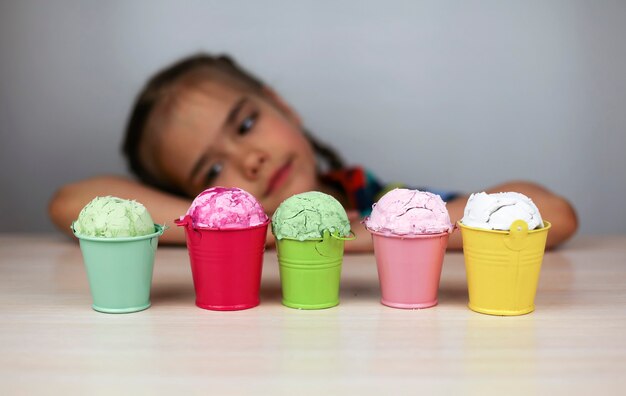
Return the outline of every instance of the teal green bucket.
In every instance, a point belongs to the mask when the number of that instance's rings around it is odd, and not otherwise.
[[[74,233],[79,240],[82,253],[87,272],[93,303],[92,308],[97,311],[107,313],[130,313],[144,310],[151,306],[150,293],[152,280],[154,259],[158,243],[158,237],[164,233],[164,227],[155,223],[155,232],[146,236],[112,238],[88,237]]]
[[[292,239],[285,239],[277,240],[277,249],[282,291],[282,302],[286,307],[301,309],[321,309],[333,307],[339,304],[339,291],[345,239],[326,233],[323,239],[301,241]]]

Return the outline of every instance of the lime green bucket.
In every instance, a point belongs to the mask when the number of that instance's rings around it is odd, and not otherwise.
[[[92,308],[97,311],[107,313],[127,313],[140,311],[150,307],[150,292],[152,280],[154,259],[158,243],[158,237],[165,231],[162,226],[155,224],[155,233],[138,237],[105,238],[99,237],[88,237],[74,233],[80,242],[80,246],[86,268],[93,301]]]
[[[348,239],[326,233],[322,239],[301,241],[292,239],[285,239],[277,240],[277,249],[283,298],[282,303],[288,307],[300,309],[321,309],[333,307],[339,304],[339,290],[344,249],[344,241]]]

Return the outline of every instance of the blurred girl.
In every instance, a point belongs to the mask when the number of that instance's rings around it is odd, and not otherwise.
[[[372,203],[392,186],[382,183],[366,168],[355,166],[348,167],[334,149],[317,140],[305,130],[302,121],[294,109],[269,87],[242,69],[228,57],[200,54],[180,61],[156,74],[139,94],[129,119],[123,149],[131,170],[139,180],[116,176],[100,176],[63,186],[50,201],[49,212],[53,221],[61,230],[70,233],[69,226],[84,205],[96,195],[113,195],[143,202],[157,222],[171,224],[172,220],[185,213],[194,197],[209,186],[240,187],[256,196],[270,216],[283,200],[294,194],[311,190],[318,190],[335,196],[347,210],[357,239],[346,244],[346,251],[372,251],[371,237],[360,223],[361,218],[369,213]],[[578,229],[575,212],[566,200],[535,184],[517,181],[489,188],[487,192],[518,191],[532,198],[545,218],[553,224],[547,246],[552,247],[568,239]],[[421,187],[420,189],[439,193],[446,202],[453,222],[461,219],[467,195]],[[161,242],[183,244],[185,240],[183,229],[173,227],[162,236]],[[456,232],[450,237],[449,248],[461,248],[460,233]],[[272,237],[268,234],[268,243],[272,244]]]

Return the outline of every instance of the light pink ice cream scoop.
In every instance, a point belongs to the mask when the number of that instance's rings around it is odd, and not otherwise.
[[[388,234],[403,235],[435,234],[445,232],[452,232],[453,229],[445,203],[440,196],[429,192],[407,189],[394,189],[385,194],[373,207],[372,213],[364,222],[367,228],[372,231]]]
[[[191,218],[194,227],[199,228],[224,229],[235,229],[252,227],[263,224],[269,220],[260,203],[249,193],[244,190],[237,188],[213,187],[204,191],[195,198],[187,212],[187,216]],[[184,215],[180,220],[184,220]]]

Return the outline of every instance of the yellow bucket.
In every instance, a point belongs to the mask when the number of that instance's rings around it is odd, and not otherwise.
[[[512,223],[510,231],[487,230],[466,226],[458,222],[462,235],[469,296],[469,308],[480,313],[506,316],[527,314],[535,309],[534,303],[548,231],[552,225],[544,220],[544,227],[529,231],[527,223],[522,220],[517,220]]]

